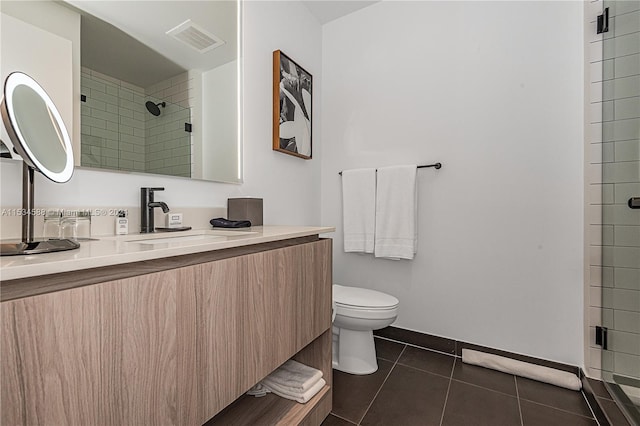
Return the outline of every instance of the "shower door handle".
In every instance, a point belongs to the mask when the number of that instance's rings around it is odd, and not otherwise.
[[[633,197],[628,200],[628,204],[629,208],[634,209],[640,209],[640,197]]]

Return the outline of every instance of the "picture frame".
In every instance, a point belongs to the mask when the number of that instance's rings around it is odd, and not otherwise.
[[[273,54],[273,150],[305,159],[312,159],[312,90],[313,84],[312,75],[280,50],[275,50]]]

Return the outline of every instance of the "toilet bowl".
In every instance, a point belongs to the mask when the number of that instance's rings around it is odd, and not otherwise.
[[[347,373],[359,375],[369,374],[377,371],[378,367],[373,336],[373,330],[381,329],[393,323],[397,317],[399,300],[392,296],[378,291],[334,284],[333,291],[334,312],[335,316],[333,323],[333,368]]]

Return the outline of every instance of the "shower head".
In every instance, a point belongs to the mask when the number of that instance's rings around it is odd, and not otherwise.
[[[159,116],[161,112],[161,111],[159,107],[160,106],[164,108],[167,104],[164,102],[157,103],[157,104],[151,101],[146,101],[145,105],[147,109],[151,114],[155,116]]]

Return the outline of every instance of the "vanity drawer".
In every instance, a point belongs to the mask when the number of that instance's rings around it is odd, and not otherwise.
[[[134,424],[139,425],[178,424],[201,425],[236,399],[277,367],[296,354],[304,358],[307,346],[330,382],[331,328],[331,240],[317,240],[143,275],[6,301],[0,304],[2,357],[1,424]]]

